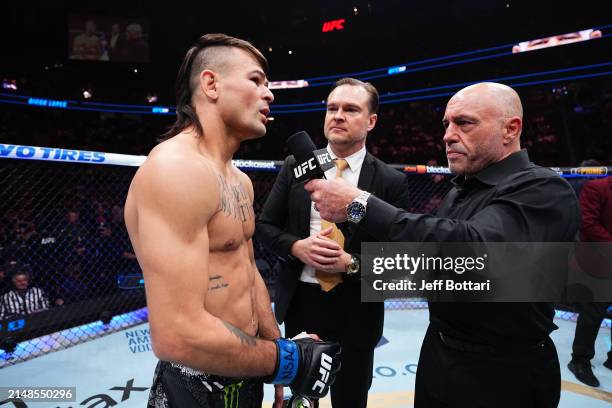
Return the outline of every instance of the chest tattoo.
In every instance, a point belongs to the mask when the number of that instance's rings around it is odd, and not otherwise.
[[[220,191],[220,198],[219,209],[228,216],[241,221],[243,223],[254,218],[254,213],[253,208],[246,191],[243,185],[239,183],[238,184],[230,185],[224,176],[217,174]]]

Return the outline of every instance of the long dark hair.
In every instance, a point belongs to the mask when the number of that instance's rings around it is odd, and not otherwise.
[[[209,61],[203,62],[201,58],[195,69],[198,73],[194,72],[194,62],[204,50],[213,47],[232,47],[244,50],[251,54],[258,62],[264,71],[268,72],[268,62],[261,52],[253,45],[248,41],[222,34],[206,34],[199,38],[195,45],[188,50],[180,67],[177,76],[175,91],[176,97],[176,112],[177,118],[173,125],[163,134],[159,137],[160,142],[168,139],[178,134],[188,127],[193,126],[198,136],[203,136],[203,129],[192,102],[193,91],[192,80],[193,76],[200,73],[209,64],[214,61]]]

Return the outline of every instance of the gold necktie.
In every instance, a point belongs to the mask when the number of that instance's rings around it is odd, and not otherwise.
[[[315,277],[319,282],[323,291],[328,292],[340,283],[342,282],[342,273],[332,273],[316,270],[315,273]],[[327,236],[339,244],[341,248],[344,248],[344,235],[337,227],[335,223],[332,223],[322,219],[321,222],[321,230],[327,229],[329,226],[333,227],[332,232]],[[336,178],[342,178],[342,174],[345,169],[348,168],[348,162],[344,159],[337,158],[334,163],[336,167]]]

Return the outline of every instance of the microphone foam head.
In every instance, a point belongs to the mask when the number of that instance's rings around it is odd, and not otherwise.
[[[294,134],[287,139],[287,145],[290,152],[295,158],[297,162],[301,162],[309,159],[312,155],[314,150],[316,150],[316,147],[308,133],[304,131],[301,131]]]

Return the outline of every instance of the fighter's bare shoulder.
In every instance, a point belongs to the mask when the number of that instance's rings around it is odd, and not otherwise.
[[[151,205],[155,205],[159,210],[173,212],[175,217],[183,215],[190,216],[196,213],[202,216],[210,217],[216,212],[219,200],[219,190],[216,176],[212,168],[198,151],[188,144],[182,143],[171,139],[156,146],[138,171],[134,179],[133,188],[138,200],[149,200]]]

